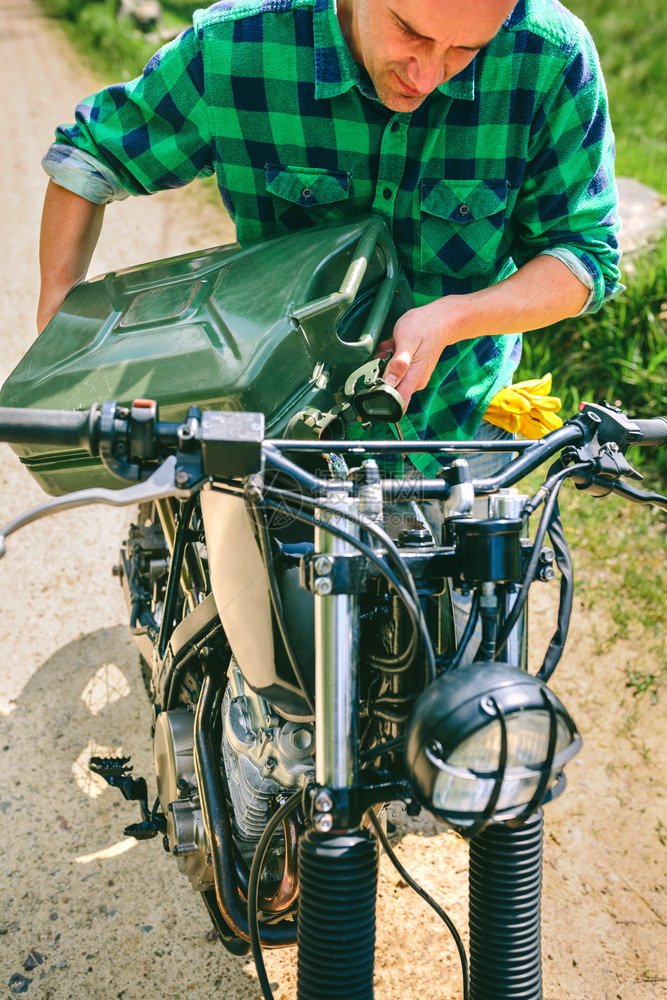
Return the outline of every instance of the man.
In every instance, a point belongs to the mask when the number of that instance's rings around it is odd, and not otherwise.
[[[40,330],[85,273],[100,230],[104,202],[180,185],[213,171],[242,243],[283,231],[375,212],[388,223],[417,304],[396,323],[392,359],[384,375],[410,405],[402,423],[406,436],[472,438],[493,395],[509,382],[520,357],[520,334],[594,308],[620,290],[612,135],[596,52],[582,24],[554,0],[388,0],[312,0],[223,0],[195,16],[193,27],[155,56],[137,81],[108,88],[79,105],[76,125],[61,128],[44,164],[52,179],[45,202],[40,255],[43,281],[38,316]],[[423,456],[415,461],[428,474],[438,466]]]

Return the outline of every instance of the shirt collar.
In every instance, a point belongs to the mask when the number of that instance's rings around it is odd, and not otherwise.
[[[314,0],[313,14],[314,22],[315,98],[320,99],[333,97],[344,93],[356,85],[365,96],[377,100],[377,96],[366,73],[355,62],[342,34],[338,20],[335,0]],[[474,100],[475,59],[465,69],[436,89],[445,96],[467,100]]]
[[[476,61],[476,56],[461,72],[447,81],[438,88],[438,91],[449,97],[473,101],[475,96],[475,83]]]
[[[344,39],[338,20],[335,0],[315,0],[313,9],[314,25],[315,95],[316,99],[329,98],[345,93],[356,84],[365,92],[369,89],[363,82],[360,68],[354,60]]]

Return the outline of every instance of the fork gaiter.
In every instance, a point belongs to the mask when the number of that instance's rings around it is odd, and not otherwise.
[[[375,923],[378,864],[376,839],[365,831],[341,834],[319,834],[310,829],[299,840],[299,875],[300,889],[297,938],[298,953],[297,992],[298,1000],[372,1000],[375,939]]]
[[[540,914],[541,904],[543,824],[543,814],[540,808],[522,827],[514,829],[502,824],[491,825],[470,841],[469,886],[470,964],[470,1000],[542,1000],[541,925]]]

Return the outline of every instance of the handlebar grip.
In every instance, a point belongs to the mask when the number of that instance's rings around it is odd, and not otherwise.
[[[93,431],[98,410],[94,407],[86,411],[47,410],[0,407],[0,441],[15,444],[47,444],[65,447],[78,447],[92,453]]]
[[[660,447],[667,444],[667,418],[655,417],[657,418],[641,419],[632,418],[632,423],[637,426],[642,436],[640,441],[632,442],[643,446],[654,447]]]

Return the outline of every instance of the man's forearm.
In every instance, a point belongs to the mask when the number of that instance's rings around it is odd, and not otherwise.
[[[42,330],[62,304],[67,294],[74,286],[85,278],[99,235],[103,220],[104,206],[95,204],[49,181],[44,204],[40,236],[40,261],[41,287],[37,318],[38,332]]]
[[[516,334],[542,328],[579,312],[588,299],[588,289],[559,259],[548,255],[541,255],[532,260],[506,279],[480,291],[461,295],[451,295],[410,311],[400,318],[394,329],[394,354],[384,377],[391,384],[396,384],[407,403],[413,392],[425,387],[443,350],[450,344],[478,337]]]
[[[480,336],[523,333],[544,327],[578,313],[587,301],[589,291],[567,266],[556,258],[548,255],[541,255],[532,260],[506,279],[485,289],[463,296],[449,297],[446,301],[456,314],[457,331],[449,343]]]

